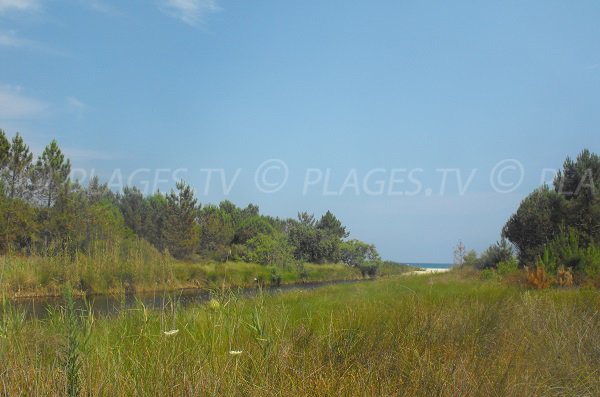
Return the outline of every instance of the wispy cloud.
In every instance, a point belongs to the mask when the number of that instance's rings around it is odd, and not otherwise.
[[[217,0],[161,0],[159,7],[165,13],[182,21],[187,24],[194,26],[203,21],[204,18],[208,15],[216,12],[220,10]]]
[[[3,13],[11,11],[30,11],[35,10],[39,8],[39,0],[0,0],[0,13]]]
[[[20,37],[13,31],[4,32],[0,31],[0,47],[12,47],[14,48],[27,46],[31,44],[31,41]]]
[[[67,103],[70,109],[76,110],[80,110],[85,108],[85,104],[81,101],[75,97],[71,96],[70,96],[65,99],[67,99]]]
[[[51,53],[56,52],[48,48],[42,44],[38,42],[21,36],[14,30],[8,31],[0,31],[0,48],[2,47],[11,49],[22,49],[38,51],[47,52]]]
[[[80,3],[93,11],[110,16],[121,16],[123,13],[116,7],[110,4],[109,4],[102,0],[80,0]]]
[[[48,105],[42,101],[25,95],[21,86],[0,85],[0,120],[20,120],[34,118],[42,116],[46,114],[48,109]]]

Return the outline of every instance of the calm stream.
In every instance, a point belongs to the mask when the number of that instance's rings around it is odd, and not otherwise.
[[[178,291],[145,293],[140,293],[133,295],[118,296],[106,295],[95,295],[87,299],[87,303],[83,298],[76,298],[75,302],[77,310],[86,310],[89,305],[95,315],[103,316],[117,314],[122,311],[139,307],[140,301],[147,309],[159,309],[168,306],[174,302],[183,307],[203,303],[210,299],[211,295],[210,291],[203,289],[187,289]],[[49,311],[59,310],[64,304],[64,297],[43,297],[41,298],[21,298],[11,301],[11,305],[15,307],[20,313],[24,313],[27,318],[35,318],[42,319],[48,316]],[[355,283],[368,280],[343,280],[339,281],[317,282],[299,284],[283,285],[276,287],[266,287],[262,289],[265,293],[274,294],[297,290],[310,290],[330,285]],[[240,295],[248,297],[258,294],[259,288],[240,288],[236,290]]]

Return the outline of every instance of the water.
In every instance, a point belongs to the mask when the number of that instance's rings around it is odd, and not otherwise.
[[[447,263],[405,263],[411,266],[422,268],[431,269],[448,269],[452,267],[454,265]]]
[[[139,309],[141,302],[147,309],[161,309],[167,307],[174,302],[183,307],[202,304],[211,298],[210,291],[194,289],[167,292],[143,293],[119,297],[108,295],[99,295],[90,297],[87,302],[96,316],[114,315],[123,311]],[[42,319],[48,317],[50,311],[58,310],[64,306],[64,299],[60,297],[44,297],[42,298],[21,298],[10,302],[20,313],[24,313],[25,317]],[[265,287],[263,291],[270,294],[274,294],[297,290],[309,290],[335,284],[346,284],[365,281],[370,279],[362,280],[348,280],[324,282],[317,282],[278,286],[280,287]],[[254,288],[237,289],[241,296],[249,297],[257,294],[260,289]],[[89,310],[83,298],[77,298],[75,302],[77,310]]]

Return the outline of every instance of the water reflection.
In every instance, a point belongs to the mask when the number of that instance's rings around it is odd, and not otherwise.
[[[147,309],[159,309],[169,306],[174,302],[183,307],[200,304],[210,299],[211,291],[206,290],[188,289],[179,291],[144,293],[140,293],[133,295],[112,296],[108,295],[96,295],[87,299],[79,298],[75,302],[77,310],[83,311],[91,309],[96,316],[114,315],[126,310],[138,308],[141,302]],[[63,297],[45,297],[43,298],[24,298],[11,301],[11,304],[28,318],[42,319],[48,317],[49,313],[60,309],[64,304]],[[335,284],[345,284],[359,282],[366,280],[344,280],[327,282],[286,285],[275,287],[266,287],[261,290],[267,293],[274,294],[297,290],[309,290]],[[252,296],[258,293],[259,288],[240,288],[236,292],[242,296]]]

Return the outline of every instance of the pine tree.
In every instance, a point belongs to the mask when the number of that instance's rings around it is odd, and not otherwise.
[[[124,217],[125,225],[131,229],[135,233],[141,237],[145,228],[144,224],[146,220],[147,211],[146,206],[147,204],[141,191],[135,187],[125,187],[122,194],[119,198],[119,207]]]
[[[174,257],[179,258],[185,258],[191,256],[194,252],[199,240],[199,229],[197,221],[198,213],[197,201],[194,197],[191,187],[183,182],[178,182],[176,185],[178,192],[173,191],[166,197],[167,201],[166,206],[165,239],[166,246]]]
[[[157,248],[161,252],[166,248],[164,238],[165,232],[164,232],[166,220],[166,208],[167,204],[166,197],[159,191],[146,199],[146,209],[147,211],[145,215],[143,237]]]
[[[53,140],[44,150],[41,156],[39,157],[35,166],[35,178],[38,196],[42,203],[46,208],[50,208],[56,200],[58,193],[68,180],[71,169],[70,161],[65,159],[64,155],[58,146],[56,140]]]
[[[5,170],[6,165],[7,166],[8,162],[10,146],[10,143],[6,136],[5,132],[1,129],[0,130],[0,176]]]
[[[11,143],[8,153],[8,157],[6,166],[2,176],[8,198],[13,199],[17,198],[25,200],[29,199],[32,191],[31,180],[32,155],[29,150],[29,148],[24,142],[20,134],[17,132]]]

